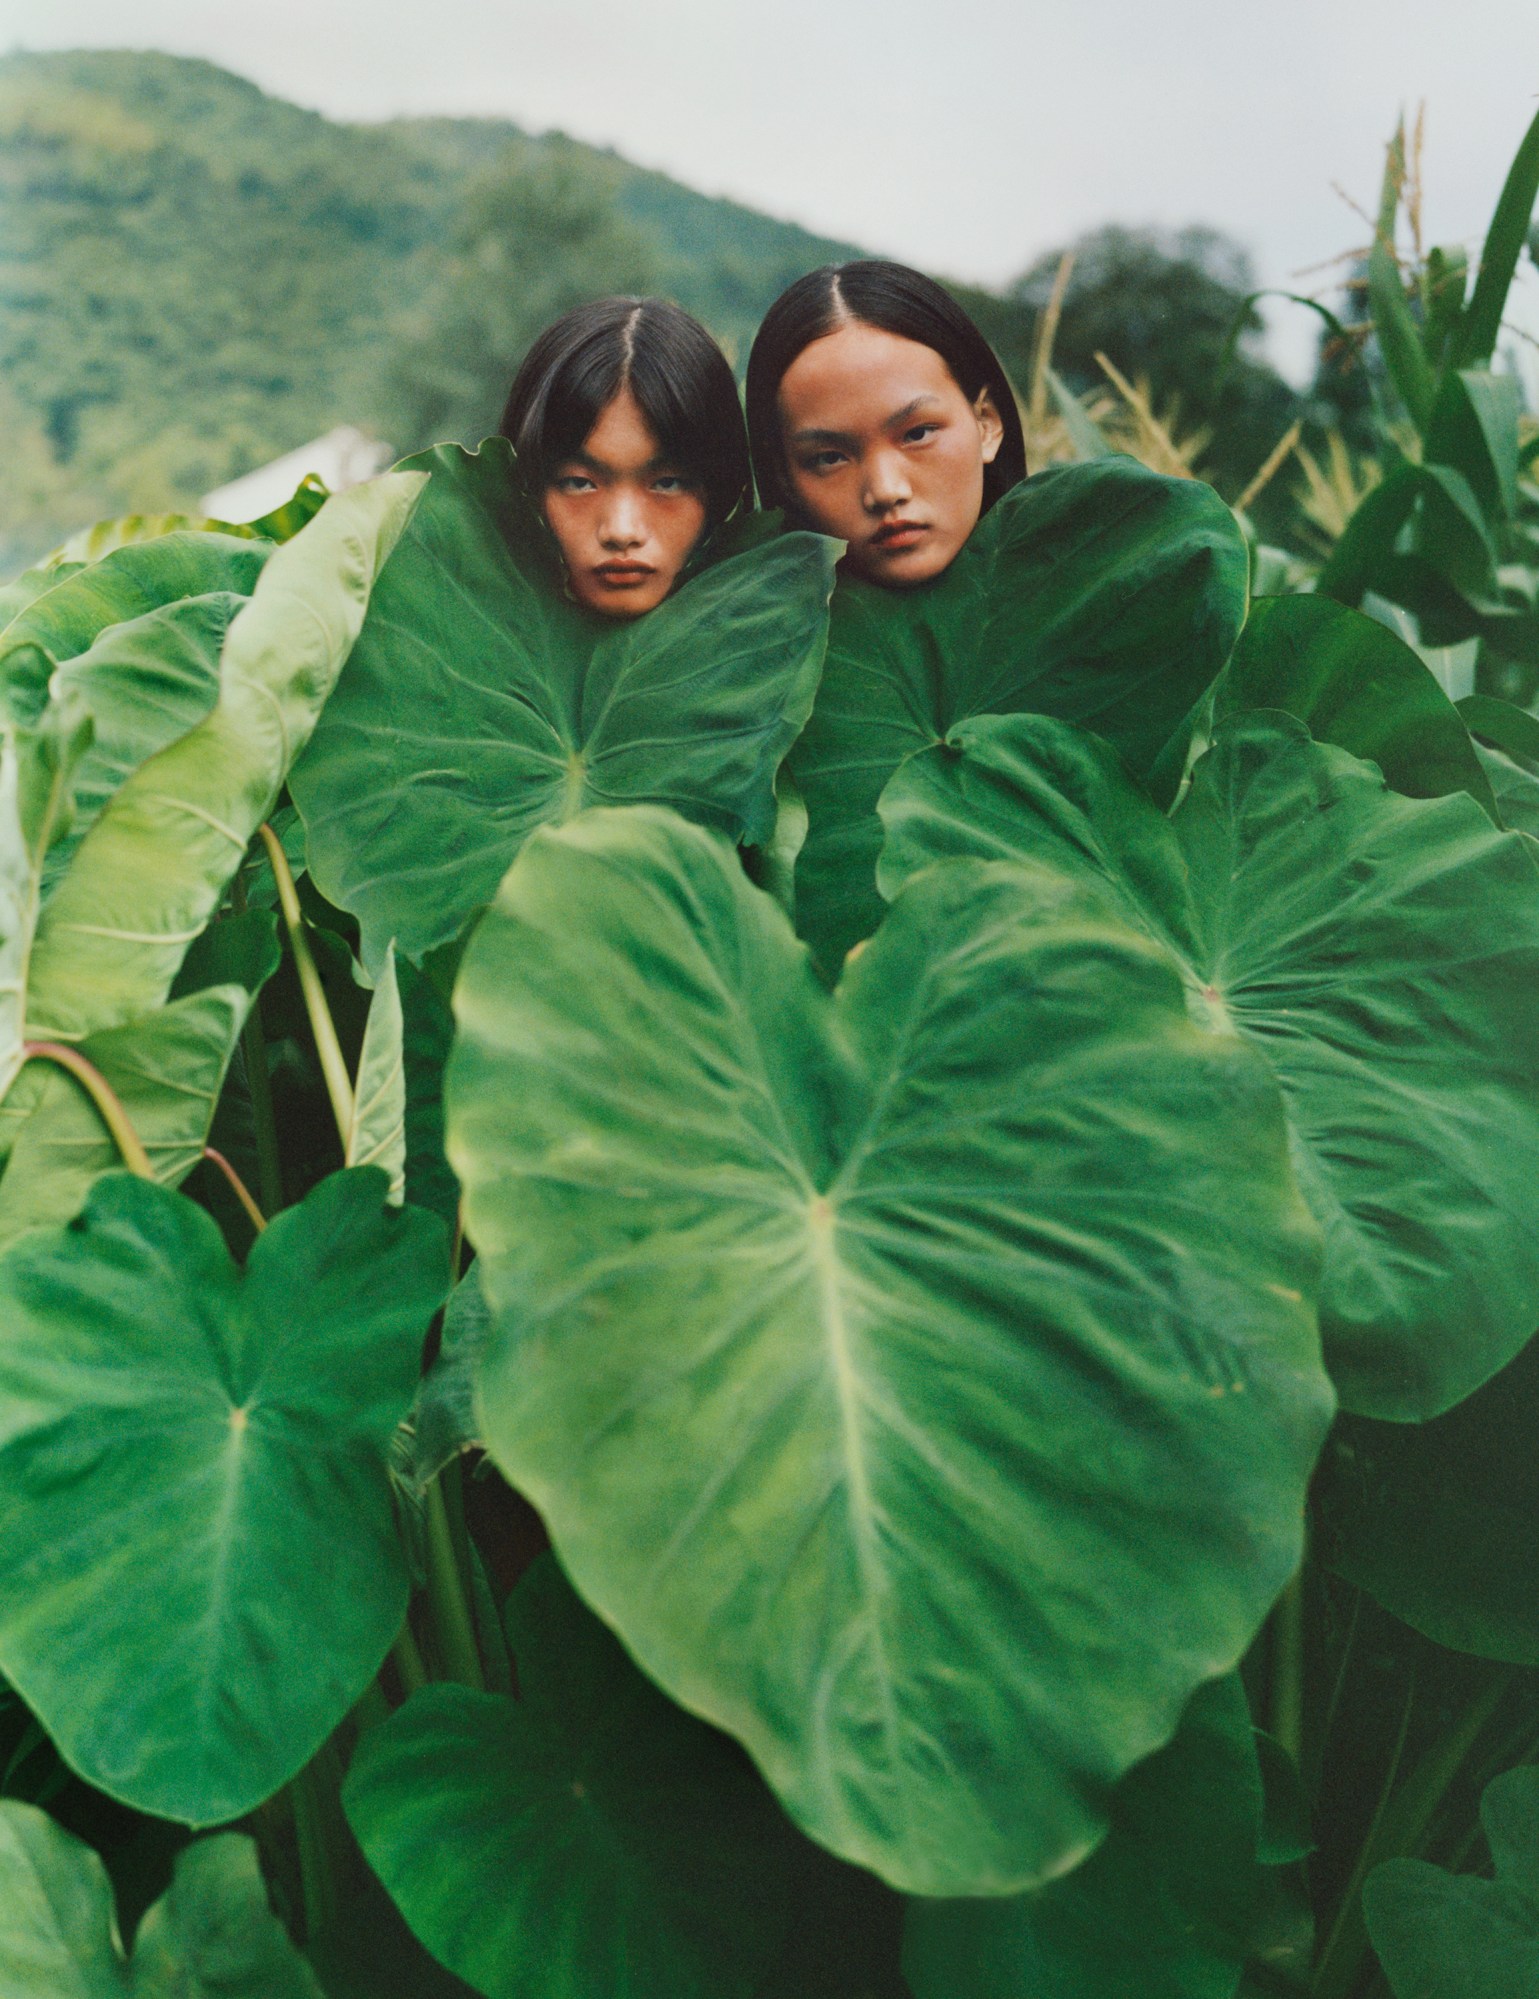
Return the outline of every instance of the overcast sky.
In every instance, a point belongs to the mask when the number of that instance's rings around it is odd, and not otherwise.
[[[1044,251],[1101,222],[1217,225],[1248,246],[1263,282],[1298,289],[1328,284],[1330,273],[1297,274],[1365,240],[1366,230],[1331,184],[1371,205],[1398,110],[1427,101],[1426,217],[1433,240],[1479,242],[1509,159],[1539,104],[1539,0],[1128,0],[620,0],[263,0],[256,6],[182,0],[0,0],[0,47],[142,46],[206,56],[289,98],[340,117],[370,119],[406,112],[490,113],[602,143],[699,187],[956,276],[999,284]],[[1282,308],[1278,351],[1295,369],[1314,341],[1310,315]],[[1523,319],[1539,326],[1539,278],[1527,275]]]

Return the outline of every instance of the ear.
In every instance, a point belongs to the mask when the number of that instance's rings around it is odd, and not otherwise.
[[[973,412],[979,425],[983,464],[993,463],[1001,447],[1004,435],[1004,426],[990,389],[986,386],[980,392],[973,405]]]

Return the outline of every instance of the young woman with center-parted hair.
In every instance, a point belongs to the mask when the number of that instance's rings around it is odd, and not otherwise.
[[[572,597],[593,610],[617,618],[637,617],[663,601],[705,538],[750,499],[751,477],[744,422],[731,369],[716,342],[699,322],[668,300],[617,296],[593,301],[565,314],[536,338],[515,377],[498,432],[513,443],[525,488],[555,537]]]
[[[747,370],[747,419],[761,503],[784,507],[793,521],[847,541],[847,570],[889,588],[911,587],[940,575],[956,557],[984,511],[1026,474],[1024,438],[1010,382],[991,347],[955,299],[921,273],[881,259],[821,267],[795,282],[771,307],[755,339]]]

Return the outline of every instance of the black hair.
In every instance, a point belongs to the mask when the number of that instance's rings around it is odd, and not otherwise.
[[[743,416],[731,368],[717,343],[699,322],[672,302],[660,298],[612,297],[586,303],[561,316],[535,339],[516,373],[498,431],[513,444],[526,490],[537,502],[563,462],[578,454],[604,409],[622,389],[629,388],[668,462],[702,488],[709,533],[750,498],[751,474]]]
[[[925,345],[937,352],[970,403],[986,388],[1004,429],[995,459],[984,468],[983,512],[1027,474],[1025,443],[1015,396],[1002,364],[971,318],[942,287],[916,270],[891,261],[872,259],[826,265],[799,278],[772,304],[754,340],[746,375],[747,424],[761,504],[797,511],[788,476],[777,401],[781,381],[797,356],[814,341],[851,322],[869,325]]]

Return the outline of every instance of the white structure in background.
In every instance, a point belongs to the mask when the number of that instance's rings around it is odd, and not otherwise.
[[[307,474],[316,474],[333,493],[366,480],[387,468],[395,456],[392,447],[351,426],[341,426],[202,497],[200,505],[206,517],[238,524],[258,519],[288,501]]]

